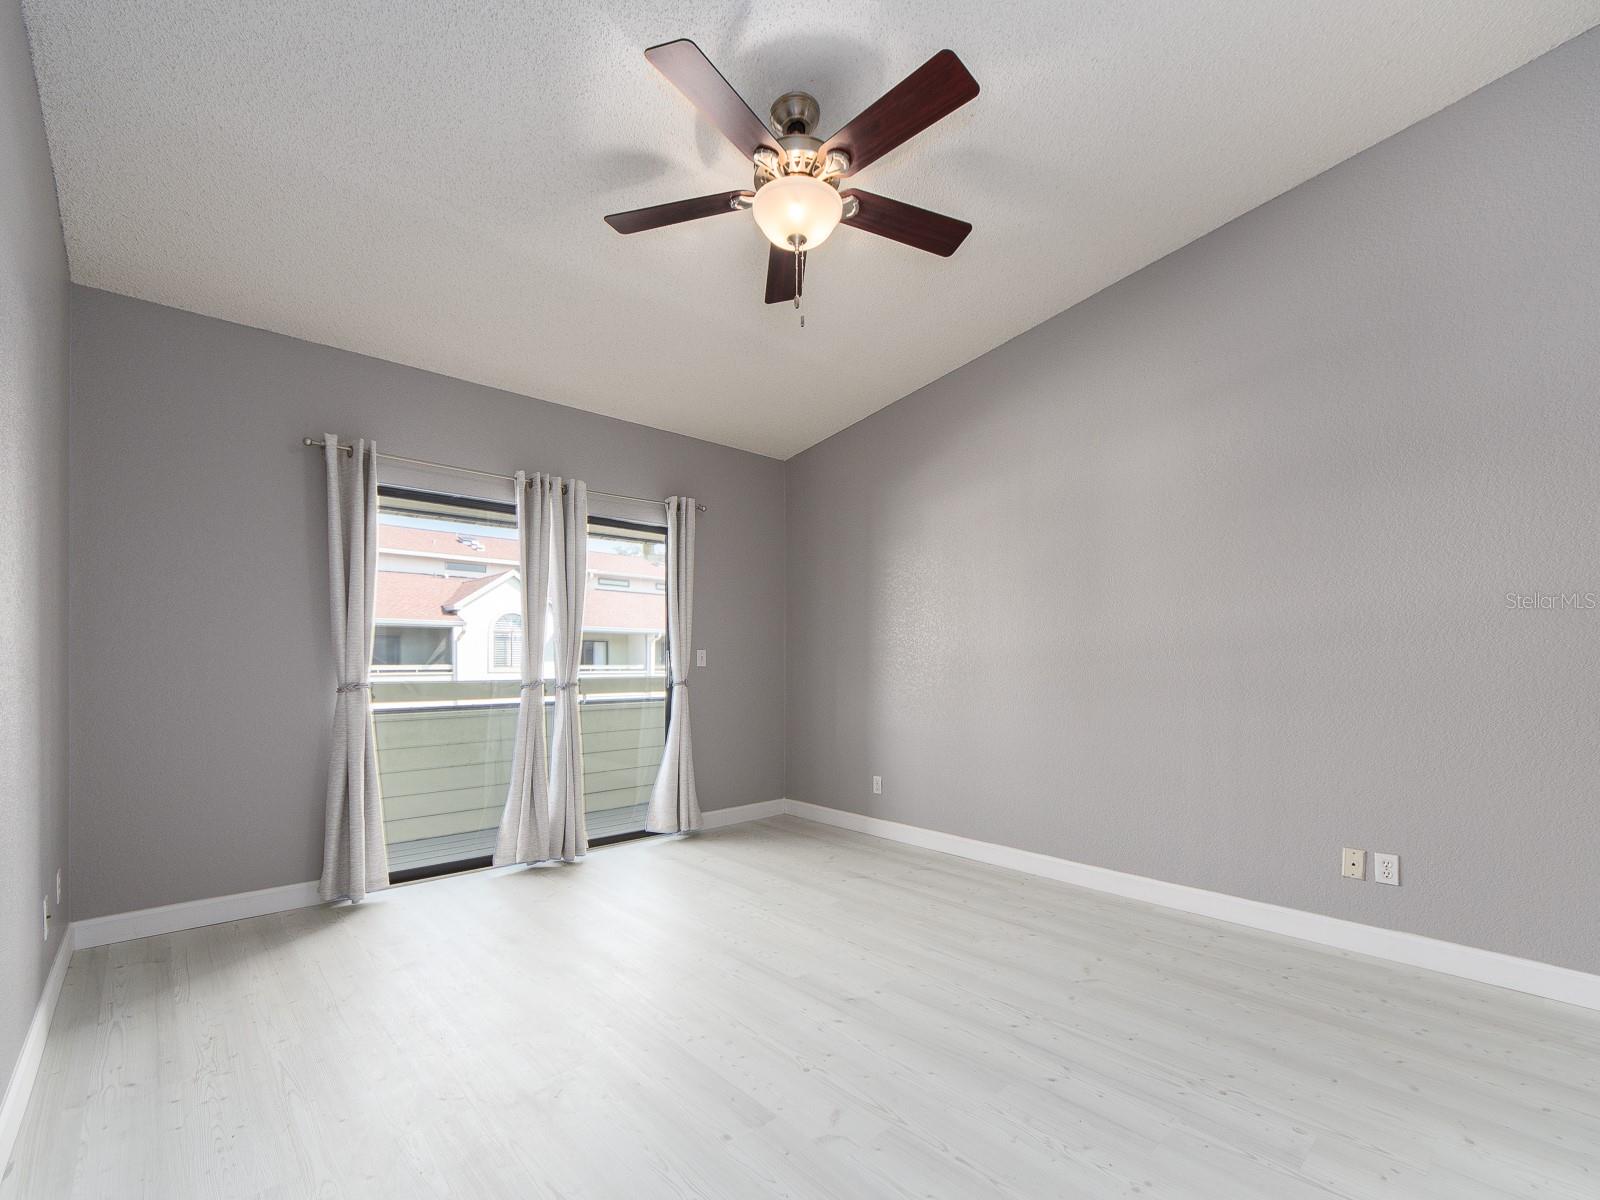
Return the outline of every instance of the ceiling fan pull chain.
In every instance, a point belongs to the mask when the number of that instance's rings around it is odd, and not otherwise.
[[[805,329],[805,316],[802,309],[804,254],[797,244],[795,250],[795,294],[794,303],[796,310],[800,312],[800,328]]]

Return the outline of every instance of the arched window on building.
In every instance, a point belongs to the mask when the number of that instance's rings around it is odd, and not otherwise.
[[[492,638],[491,669],[497,671],[507,671],[520,669],[523,623],[521,613],[508,613],[498,618],[494,624]]]

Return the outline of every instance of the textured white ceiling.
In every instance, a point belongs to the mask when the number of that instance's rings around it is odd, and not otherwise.
[[[434,0],[185,1],[26,0],[75,281],[781,457],[790,456],[1277,194],[1446,105],[1600,21],[1600,0],[1343,0],[1318,4],[1263,0],[1040,0],[955,6],[910,0],[791,3],[445,3]],[[678,37],[694,38],[760,115],[783,90],[811,90],[828,134],[943,46],[957,50],[982,87],[979,98],[860,174],[861,187],[972,221],[975,232],[949,261],[844,228],[811,258],[804,331],[790,306],[762,304],[766,244],[746,213],[623,238],[601,223],[603,213],[750,185],[750,167],[641,57],[644,47]]]

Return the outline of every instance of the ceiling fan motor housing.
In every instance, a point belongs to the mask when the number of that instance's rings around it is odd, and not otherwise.
[[[821,157],[822,140],[813,135],[820,113],[817,101],[806,92],[790,92],[778,98],[771,107],[771,120],[776,133],[777,150],[763,146],[754,153],[755,185],[757,189],[776,179],[794,175],[810,175],[837,188],[839,178],[848,168],[849,159],[846,154],[833,152]]]
[[[817,100],[808,93],[796,91],[781,95],[772,105],[770,111],[773,128],[781,136],[796,134],[809,135],[818,127],[820,110]]]

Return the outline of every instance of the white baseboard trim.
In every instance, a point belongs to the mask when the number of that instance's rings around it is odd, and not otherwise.
[[[787,800],[776,799],[702,812],[702,829],[713,829],[783,815],[787,812]]]
[[[0,1105],[0,1177],[4,1177],[42,1061],[49,1029],[74,947],[74,931],[69,924],[49,971]]]
[[[790,799],[783,807],[789,815],[1125,897],[1410,966],[1418,967],[1600,1011],[1600,976],[1491,951],[1089,865],[1047,855]]]
[[[791,799],[777,799],[704,812],[703,829],[716,829],[784,814],[1162,906],[1410,966],[1432,970],[1600,1011],[1600,976],[1491,951],[1127,873]],[[73,922],[64,944],[80,949],[318,905],[317,883],[308,882],[112,915]],[[68,952],[64,949],[51,973],[58,992]],[[49,1019],[47,1011],[40,1032],[39,1052]],[[12,1092],[8,1089],[4,1116],[9,1119]],[[6,1127],[0,1120],[0,1147]],[[52,1011],[55,993],[47,989]]]
[[[312,881],[80,920],[73,923],[76,947],[83,949],[313,906],[319,904],[318,882]]]
[[[311,881],[80,920],[71,925],[77,949],[83,949],[319,905],[318,882]],[[779,799],[703,812],[703,828],[710,829],[783,815],[787,801]],[[370,895],[368,902],[380,900],[385,892]]]

